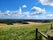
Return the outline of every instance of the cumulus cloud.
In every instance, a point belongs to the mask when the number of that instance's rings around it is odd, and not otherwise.
[[[48,5],[53,6],[53,0],[39,0],[39,2],[43,5]]]
[[[53,19],[53,14],[46,14],[43,16],[43,20],[44,18],[47,19]]]
[[[47,14],[47,17],[53,17],[53,14]]]
[[[6,14],[3,14],[7,16],[8,15],[9,17],[11,12],[8,10],[4,12]]]
[[[15,17],[22,14],[22,9],[20,7],[18,10],[14,11],[11,10],[7,10],[4,12],[3,13],[4,16],[9,16],[10,17],[14,16]],[[1,14],[2,14],[2,13],[1,12]]]
[[[41,9],[40,7],[37,7],[35,6],[31,8],[31,11],[32,15],[37,15],[42,14],[46,12],[45,9]]]
[[[27,18],[25,17],[30,17],[29,13],[30,14],[29,12],[23,12],[22,16],[23,14],[23,17]]]
[[[0,10],[0,18],[2,16],[2,12]]]
[[[9,18],[14,19],[12,18],[17,19],[42,19],[49,18],[47,19],[53,18],[53,14],[45,14],[46,10],[39,7],[35,7],[37,6],[31,8],[31,12],[29,11],[25,12],[24,13],[20,7],[18,10],[14,11],[6,10],[5,12],[1,12],[0,10],[0,18],[7,18],[11,19]],[[41,14],[43,15],[40,15]]]
[[[27,8],[27,5],[22,5],[22,8]]]
[[[2,13],[2,12],[0,12],[0,16],[2,14],[3,18],[14,18],[19,19],[17,18],[26,19],[32,19],[40,17],[38,16],[40,13],[41,14],[43,14],[41,13],[46,11],[38,7],[34,7],[32,8],[31,9],[32,12],[33,10],[32,14],[33,16],[30,15],[31,12],[29,11],[25,12],[22,12],[22,9],[20,7],[18,10],[14,11],[6,10],[6,11]],[[39,14],[35,15],[33,14]],[[4,16],[3,17],[3,15],[4,15]]]

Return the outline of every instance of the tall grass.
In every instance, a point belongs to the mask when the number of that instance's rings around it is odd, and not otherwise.
[[[0,40],[34,40],[36,35],[35,34],[35,29],[38,28],[41,32],[45,33],[50,27],[50,24],[45,24],[41,23],[43,24],[25,24],[13,25],[1,26],[0,27]]]

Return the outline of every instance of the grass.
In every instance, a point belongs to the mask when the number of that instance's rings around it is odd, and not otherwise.
[[[35,29],[38,28],[41,32],[45,33],[50,27],[50,24],[48,23],[43,23],[39,24],[18,24],[12,25],[0,26],[0,40],[34,40],[35,38]]]

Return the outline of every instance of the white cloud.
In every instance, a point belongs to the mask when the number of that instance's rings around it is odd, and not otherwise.
[[[0,17],[4,16],[4,14],[1,10],[0,13]]]
[[[48,5],[53,6],[53,0],[39,0],[39,2],[43,5]]]
[[[11,13],[8,9],[6,12],[5,10],[5,15],[6,15],[10,16],[10,12]]]
[[[53,17],[53,14],[47,14],[47,17]]]
[[[32,15],[37,15],[42,14],[46,12],[45,9],[41,9],[40,7],[37,7],[35,6],[31,8],[31,11]]]
[[[0,10],[0,18],[9,18],[14,19],[12,18],[16,19],[20,19],[18,18],[23,19],[46,19],[44,18],[48,19],[52,19],[53,18],[53,14],[43,14],[47,11],[46,10],[39,7],[34,6],[36,7],[31,8],[32,14],[30,11],[24,12],[23,13],[21,8],[17,9],[19,10],[14,11],[6,10],[5,12],[1,12]],[[30,16],[30,14],[31,14],[31,15]],[[40,15],[41,14],[43,15]]]
[[[18,13],[21,14],[22,14],[22,11],[21,6],[18,10]]]
[[[30,17],[29,12],[23,12],[22,16],[23,14],[23,17],[27,18],[25,17]]]
[[[0,10],[0,18],[2,16],[2,12]]]
[[[5,15],[1,18],[18,18],[25,19],[29,19],[34,18],[32,19],[40,17],[37,15],[33,15],[34,13],[41,14],[43,12],[44,12],[46,11],[38,7],[34,7],[30,10],[34,10],[35,9],[37,11],[33,11],[35,12],[31,14],[34,16],[31,16],[29,11],[25,12],[22,12],[22,9],[20,7],[18,10],[14,11],[6,10],[5,12],[1,12],[0,15],[3,14],[1,15]]]
[[[15,17],[22,14],[22,9],[20,7],[18,10],[14,11],[10,10],[12,11],[8,10],[7,9],[4,13],[3,11],[4,15],[5,16],[9,16],[10,17],[15,16]]]
[[[43,15],[39,18],[46,19],[53,19],[53,14],[46,14],[44,15]]]
[[[22,5],[22,8],[27,8],[27,5]]]

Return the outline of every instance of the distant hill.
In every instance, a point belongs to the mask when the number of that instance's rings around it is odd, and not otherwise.
[[[42,20],[36,19],[0,19],[0,23],[4,23],[9,24],[18,23],[29,24],[26,22],[42,22],[47,23],[45,22],[50,22],[52,20],[47,20],[43,19],[45,20],[41,19]]]

